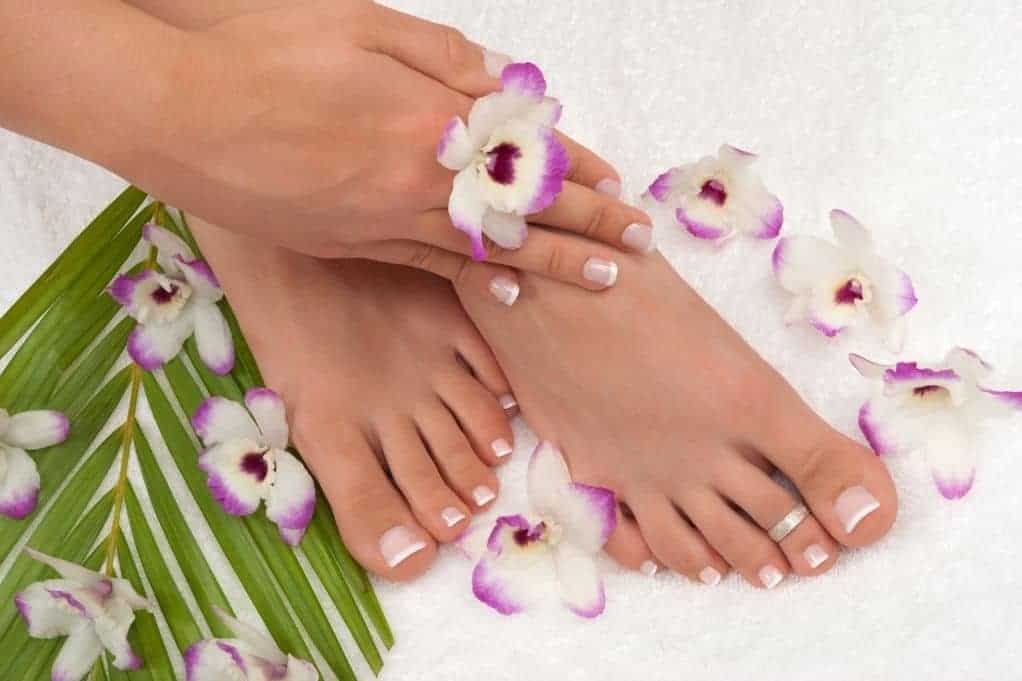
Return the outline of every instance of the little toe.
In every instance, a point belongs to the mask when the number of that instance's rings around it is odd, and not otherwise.
[[[392,476],[421,525],[426,528],[437,541],[448,543],[454,541],[468,526],[472,514],[459,497],[444,481],[425,446],[415,424],[409,419],[396,419],[378,428],[380,444]]]
[[[716,585],[729,570],[728,565],[718,552],[680,515],[677,508],[662,494],[650,491],[629,496],[628,503],[634,514],[646,542],[661,564],[698,582],[711,586]]]
[[[624,515],[619,508],[617,512],[617,522],[615,530],[608,539],[604,547],[608,555],[625,568],[638,571],[649,577],[655,576],[659,569],[659,564],[643,537],[638,525],[634,518]]]
[[[482,462],[454,417],[443,403],[438,400],[423,407],[416,417],[417,426],[443,478],[447,483],[473,511],[487,507],[495,500],[499,489],[497,479],[491,468]]]
[[[715,491],[705,490],[701,492],[691,492],[681,502],[683,511],[707,540],[733,568],[738,571],[753,587],[771,589],[778,585],[791,570],[783,552],[768,538],[767,533],[734,510]]]
[[[497,465],[508,460],[513,451],[513,434],[507,417],[497,398],[472,376],[463,371],[455,370],[438,379],[436,387],[437,394],[454,416],[479,458],[490,466]]]
[[[733,463],[717,482],[719,491],[735,505],[741,508],[760,528],[769,532],[801,503],[790,492],[755,465],[736,455]],[[835,564],[839,549],[837,544],[812,515],[808,515],[778,543],[795,573],[804,576],[818,575],[827,571]]]

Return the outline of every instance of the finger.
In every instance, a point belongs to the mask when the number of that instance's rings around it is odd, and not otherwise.
[[[625,247],[635,252],[648,253],[654,249],[652,221],[645,212],[604,194],[579,184],[568,182],[563,185],[562,192],[551,206],[543,211],[529,217],[529,221],[579,234],[587,238],[617,247]]]
[[[561,132],[557,132],[558,138],[565,147],[568,153],[569,161],[567,180],[594,189],[615,199],[621,197],[621,189],[620,176],[611,164],[586,147]]]
[[[459,285],[468,267],[483,268],[483,274],[478,274],[474,280],[479,283],[480,289],[485,288],[494,301],[510,307],[517,301],[520,291],[517,274],[513,269],[489,263],[475,263],[467,255],[422,242],[407,240],[387,240],[389,241],[369,242],[347,247],[343,257],[359,258],[425,270]]]

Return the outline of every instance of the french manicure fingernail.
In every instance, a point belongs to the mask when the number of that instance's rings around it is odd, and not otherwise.
[[[608,287],[613,286],[617,279],[618,273],[618,267],[616,263],[598,258],[593,257],[588,259],[584,264],[583,275],[585,279],[602,285]]]
[[[648,253],[652,251],[655,246],[652,227],[638,223],[627,226],[622,235],[622,242],[627,246],[643,253]]]
[[[700,581],[709,586],[715,586],[721,581],[721,575],[715,568],[708,566],[702,569],[699,574]]]
[[[767,589],[771,589],[780,583],[783,578],[783,575],[779,569],[772,565],[765,565],[758,573],[760,579],[762,583]]]
[[[516,400],[512,394],[506,394],[499,397],[499,404],[504,411],[509,411],[515,408],[518,404]]]
[[[845,532],[850,534],[865,517],[880,507],[879,501],[863,486],[854,486],[843,491],[834,503],[835,511],[843,525]]]
[[[507,277],[503,276],[496,276],[491,281],[489,285],[489,290],[494,297],[502,303],[508,306],[512,306],[518,298],[520,291],[519,284]]]
[[[496,495],[488,486],[481,485],[472,490],[472,494],[477,506],[482,507],[496,498]]]
[[[640,568],[640,572],[648,577],[654,577],[658,570],[658,567],[656,563],[651,560],[646,560],[641,564]]]
[[[415,533],[406,527],[399,525],[386,531],[381,537],[379,543],[381,553],[389,567],[395,567],[412,555],[426,547],[426,543],[417,537]]]
[[[501,78],[504,68],[513,61],[508,55],[490,50],[484,48],[484,64],[487,74],[494,78]]]
[[[595,190],[600,193],[616,198],[620,198],[622,186],[618,180],[611,178],[606,178],[599,181],[595,186]]]
[[[827,552],[818,544],[812,544],[804,550],[804,557],[811,568],[815,569],[824,563],[829,557]]]
[[[452,527],[466,518],[465,514],[455,507],[446,507],[441,512],[441,516],[448,527]]]
[[[502,458],[511,455],[513,451],[512,446],[505,439],[501,438],[491,442],[491,447],[497,457]]]

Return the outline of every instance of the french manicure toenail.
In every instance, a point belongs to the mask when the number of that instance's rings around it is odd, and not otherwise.
[[[879,501],[863,486],[854,486],[843,491],[835,502],[835,511],[843,525],[845,532],[850,534],[865,517],[880,507]]]
[[[492,501],[496,498],[496,495],[488,486],[481,485],[472,490],[472,494],[476,504],[481,507]]]
[[[783,580],[783,574],[779,569],[772,565],[767,565],[759,570],[759,577],[764,587],[771,589],[778,585]]]
[[[658,570],[658,567],[656,563],[651,560],[645,560],[641,565],[639,569],[642,574],[648,577],[654,577]]]
[[[721,581],[721,574],[715,568],[708,566],[702,569],[699,574],[700,581],[709,586],[715,586]]]
[[[426,543],[419,538],[416,534],[406,527],[399,525],[386,531],[381,537],[379,543],[381,552],[388,566],[392,568],[398,565],[412,555],[426,547]]]
[[[652,227],[638,223],[627,226],[622,235],[622,242],[627,246],[637,251],[644,253],[648,253],[652,251],[655,246],[653,239],[653,231]]]
[[[498,400],[499,404],[504,411],[509,411],[517,407],[517,402],[513,395],[509,394],[501,395]]]
[[[441,512],[441,516],[448,527],[452,527],[466,518],[465,514],[455,507],[446,507]]]
[[[616,198],[620,198],[622,186],[618,180],[611,178],[606,178],[599,181],[595,186],[597,192]]]
[[[494,78],[500,78],[504,69],[512,60],[508,55],[493,51],[484,48],[484,66],[488,75]]]
[[[512,454],[513,450],[512,446],[505,439],[501,438],[492,442],[491,447],[497,457],[502,458]]]
[[[804,550],[804,557],[811,568],[815,569],[824,563],[829,557],[828,553],[818,544],[812,544]]]
[[[518,283],[505,276],[496,276],[491,281],[489,285],[489,290],[492,295],[502,303],[508,306],[512,306],[518,298],[520,292],[520,288]]]
[[[583,272],[584,278],[595,283],[608,287],[612,286],[616,282],[618,274],[618,267],[616,263],[598,258],[593,257],[587,260],[584,265]]]

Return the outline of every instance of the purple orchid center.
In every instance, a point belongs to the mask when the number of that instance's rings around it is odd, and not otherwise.
[[[241,470],[245,473],[254,477],[259,482],[263,482],[268,474],[268,465],[265,459],[263,452],[252,452],[244,455],[241,461]]]
[[[922,386],[919,386],[913,389],[913,394],[917,396],[923,397],[937,392],[946,390],[944,387],[936,385],[926,385]]]
[[[862,282],[855,278],[851,278],[835,293],[835,302],[838,304],[854,304],[856,301],[864,299]]]
[[[152,292],[152,298],[157,304],[162,305],[166,304],[172,301],[174,297],[179,291],[179,287],[175,284],[170,284],[169,290],[159,286]]]
[[[700,199],[711,201],[717,205],[724,205],[728,197],[726,189],[722,183],[714,179],[705,182],[702,186],[699,195]]]
[[[521,157],[522,152],[516,145],[504,142],[487,152],[486,168],[491,178],[496,182],[503,185],[509,185],[514,181],[515,173],[515,160]]]
[[[527,546],[543,538],[546,530],[546,525],[543,521],[530,528],[524,528],[516,530],[513,535],[514,541],[520,546]]]

